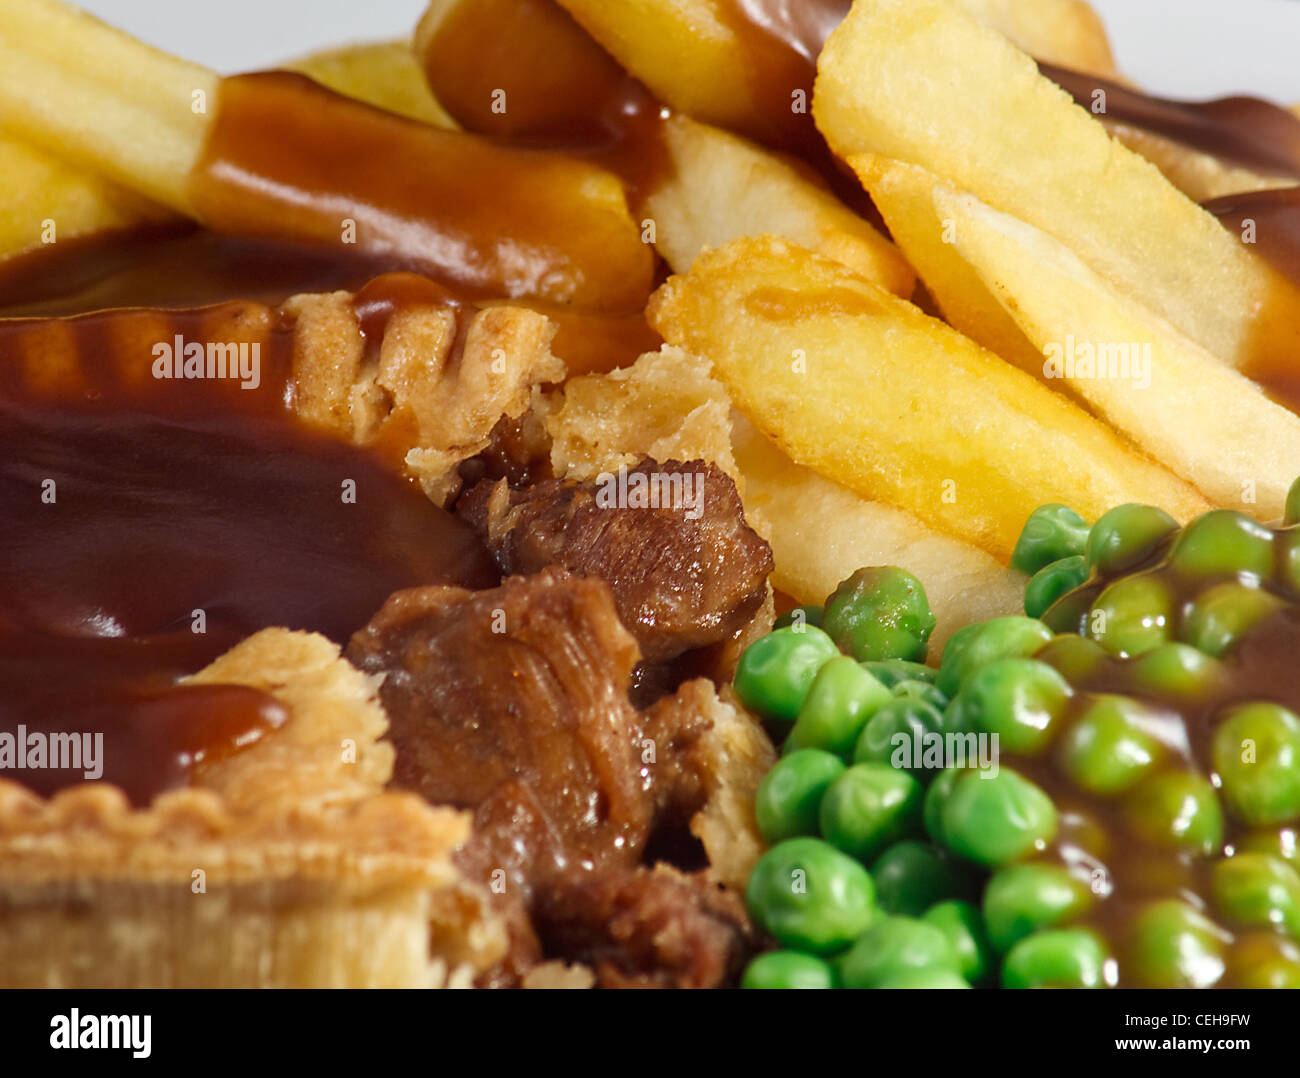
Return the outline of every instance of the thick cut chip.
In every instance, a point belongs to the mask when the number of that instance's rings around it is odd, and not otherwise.
[[[288,69],[307,75],[338,93],[438,127],[455,129],[458,125],[436,99],[430,89],[410,43],[406,41],[389,41],[350,46],[316,52],[286,65]]]
[[[733,452],[745,484],[745,508],[764,530],[776,562],[773,585],[801,602],[819,604],[860,567],[898,564],[921,580],[938,623],[930,639],[930,655],[937,658],[950,635],[971,622],[1021,612],[1025,575],[1006,567],[985,551],[926,525],[912,513],[881,502],[868,500],[807,468],[794,463],[742,417],[736,417]]]
[[[804,113],[812,66],[827,35],[838,25],[850,8],[850,0],[784,0],[780,3],[728,0],[558,0],[561,5],[629,71],[648,86],[660,100],[695,118],[735,130],[768,143],[808,145]],[[1115,74],[1105,30],[1088,5],[1078,0],[960,0],[973,15],[1042,59],[1078,70],[1103,75]],[[434,8],[446,7],[451,0],[435,0]]]
[[[711,359],[739,408],[796,461],[866,497],[907,509],[933,525],[1006,559],[1029,513],[1043,502],[1064,502],[1092,519],[1116,504],[1133,501],[1157,504],[1184,520],[1208,507],[1197,491],[1140,455],[1082,409],[942,323],[833,262],[771,237],[739,240],[699,258],[690,274],[670,279],[652,298],[648,318],[669,343]]]
[[[1028,56],[946,0],[877,0],[856,5],[822,52],[813,108],[818,125],[840,156],[876,153],[916,164],[1056,237],[1096,270],[1224,360],[1238,368],[1254,357],[1289,355],[1300,349],[1300,292],[1164,178],[1156,167],[1112,139],[1096,120],[1043,75]]]
[[[946,321],[975,341],[1032,374],[1041,371],[1042,355],[986,286],[979,274],[958,252],[955,245],[957,222],[944,217],[934,199],[935,177],[919,167],[874,155],[860,155],[849,160],[900,248],[917,271]]]
[[[135,193],[91,173],[87,173],[18,140],[0,136],[0,176],[4,176],[0,194],[0,260],[46,244],[60,242],[90,233],[166,221],[173,216],[166,210]]]
[[[922,580],[938,623],[930,641],[933,658],[951,634],[971,622],[1020,611],[1025,578],[984,551],[925,525],[911,513],[866,499],[790,460],[734,409],[725,387],[713,377],[707,360],[667,347],[641,357],[633,367],[607,374],[569,379],[562,393],[562,403],[546,423],[555,441],[551,460],[557,474],[584,480],[631,465],[648,455],[660,459],[706,459],[733,477],[744,502],[746,519],[771,544],[775,562],[772,584],[800,602],[818,604],[857,569],[873,565],[901,565]]]
[[[954,223],[954,246],[1043,355],[1039,368],[1045,377],[1061,379],[1088,407],[1141,448],[1219,503],[1273,518],[1282,516],[1289,486],[1300,466],[1300,417],[1269,399],[1255,383],[1227,367],[1150,311],[1121,295],[1057,240],[931,177],[930,189],[937,215]]]
[[[1004,35],[1020,49],[1041,61],[1078,71],[1113,78],[1117,73],[1110,44],[1103,22],[1090,5],[1082,0],[957,0],[960,6],[982,23]]]
[[[665,122],[664,136],[672,164],[664,180],[646,200],[646,211],[655,223],[656,246],[675,271],[686,272],[697,255],[707,247],[719,247],[739,236],[773,234],[837,260],[897,295],[911,296],[916,275],[893,244],[875,228],[782,158],[728,132],[679,116]]]

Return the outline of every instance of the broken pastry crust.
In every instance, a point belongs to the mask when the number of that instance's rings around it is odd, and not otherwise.
[[[523,307],[496,306],[478,310],[458,304],[406,303],[389,320],[378,348],[368,348],[349,293],[297,295],[283,309],[296,319],[293,366],[295,409],[300,417],[362,446],[384,441],[405,449],[405,466],[435,504],[444,505],[460,490],[456,465],[488,447],[493,428],[503,416],[516,420],[528,410],[535,386],[563,380],[565,364],[549,351],[556,326],[543,315]]]
[[[267,628],[242,642],[191,680],[250,685],[273,693],[291,714],[285,726],[220,764],[199,771],[191,787],[161,795],[146,809],[133,809],[119,790],[105,783],[85,783],[44,800],[14,783],[0,781],[0,987],[412,987],[468,981],[504,948],[504,938],[462,883],[448,858],[470,829],[467,815],[404,793],[383,791],[392,767],[392,748],[380,741],[388,726],[373,681],[342,660],[337,646],[319,635]]]

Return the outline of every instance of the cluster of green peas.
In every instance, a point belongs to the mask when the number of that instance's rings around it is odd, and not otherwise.
[[[1062,506],[1047,506],[1032,514],[1012,562],[1028,574],[1025,614],[972,625],[951,637],[938,670],[922,665],[934,619],[919,581],[899,568],[861,569],[818,607],[798,607],[744,654],[735,682],[740,699],[784,735],[782,757],[757,791],[756,817],[769,848],[752,873],[746,900],[757,923],[781,946],[752,960],[741,982],[746,987],[1105,987],[1118,977],[1111,941],[1081,921],[1102,896],[1097,881],[1050,860],[1034,860],[1058,834],[1057,808],[1044,789],[1010,767],[983,768],[896,756],[900,743],[972,734],[997,735],[1001,750],[1026,760],[1042,756],[1080,792],[1120,801],[1136,835],[1178,854],[1218,858],[1229,822],[1247,832],[1210,871],[1212,898],[1220,916],[1247,934],[1236,958],[1235,984],[1300,987],[1300,877],[1295,868],[1295,832],[1284,826],[1300,820],[1300,717],[1270,700],[1237,705],[1217,723],[1211,748],[1215,782],[1185,766],[1168,766],[1169,749],[1153,733],[1145,697],[1186,702],[1221,692],[1229,673],[1220,658],[1265,615],[1288,601],[1260,585],[1298,595],[1299,529],[1270,530],[1240,513],[1212,511],[1185,528],[1151,507],[1121,506],[1091,526]],[[1201,987],[1221,980],[1233,937],[1187,900],[1171,898],[1144,904],[1130,928],[1130,983]],[[1128,692],[1089,692],[1089,680],[1121,663]],[[1293,490],[1286,521],[1300,517],[1300,498]],[[1240,751],[1246,741],[1256,747],[1248,763]],[[1194,596],[1180,611],[1177,596]]]

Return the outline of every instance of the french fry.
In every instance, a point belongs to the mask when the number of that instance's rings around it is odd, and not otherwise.
[[[561,4],[620,64],[648,86],[662,102],[693,117],[756,137],[771,133],[771,121],[763,116],[753,79],[754,61],[733,21],[727,18],[725,0],[606,0],[558,0]]]
[[[0,261],[45,244],[67,240],[89,233],[127,228],[146,223],[161,223],[172,216],[168,211],[129,190],[67,164],[17,140],[0,136],[0,176],[4,176],[0,195]]]
[[[733,134],[677,115],[666,122],[664,135],[671,163],[665,178],[646,200],[645,209],[655,223],[656,247],[675,271],[685,272],[704,247],[719,247],[741,235],[774,234],[835,259],[899,296],[911,296],[916,275],[895,246],[871,225],[783,159]]]
[[[1221,505],[1237,507],[1274,519],[1283,515],[1288,488],[1300,464],[1300,417],[1267,398],[1257,385],[1224,365],[1172,327],[1114,289],[1060,243],[1031,226],[993,209],[931,176],[924,183],[938,217],[953,223],[953,245],[1039,350],[1039,371],[1062,380],[1094,411],[1139,447]]]
[[[925,525],[913,514],[881,502],[870,501],[804,467],[794,463],[741,416],[735,426],[733,450],[743,480],[746,514],[760,520],[774,555],[773,585],[803,603],[819,604],[859,567],[897,565],[913,573],[923,584],[937,623],[930,640],[930,658],[938,658],[951,633],[973,622],[1021,612],[1025,575],[1007,568],[983,550]]]
[[[187,215],[192,215],[187,178],[201,152],[219,80],[215,73],[152,48],[112,28],[68,4],[51,0],[5,0],[0,10],[0,112],[0,128],[88,172],[99,174]]]
[[[536,297],[622,313],[641,306],[652,282],[653,258],[627,208],[623,185],[612,173],[574,157],[508,148],[481,137],[373,116],[341,98],[299,99],[301,117],[268,102],[264,84],[239,83],[246,114],[255,114],[262,141],[248,141],[235,168],[203,170],[208,140],[229,108],[227,86],[207,69],[170,58],[56,0],[5,0],[0,12],[0,126],[80,167],[97,172],[221,231],[337,244],[343,219],[364,221],[358,244],[441,274],[466,275],[477,294]],[[371,181],[364,162],[395,153],[420,179],[420,187],[382,186],[379,206],[365,203]],[[346,139],[333,142],[308,128],[350,132],[367,155],[350,154]],[[276,82],[282,93],[299,92]],[[314,197],[297,195],[305,185]]]
[[[1030,511],[1045,502],[1065,502],[1089,518],[1127,501],[1151,502],[1184,519],[1208,507],[1191,487],[1141,456],[1077,406],[947,326],[833,262],[774,238],[742,239],[700,257],[689,274],[672,278],[651,298],[648,319],[669,343],[710,359],[740,409],[794,460],[866,498],[905,508],[929,524],[1006,560]]]
[[[850,159],[854,169],[909,263],[914,266],[946,321],[979,344],[1031,374],[1041,373],[1042,355],[992,293],[974,268],[958,253],[954,244],[956,223],[941,216],[933,196],[934,176],[917,167],[874,155],[863,155]]]
[[[304,74],[340,94],[437,127],[455,130],[458,125],[432,94],[409,41],[388,41],[319,51],[283,65],[288,69]]]
[[[749,22],[742,2],[726,0],[558,0],[591,35],[665,103],[696,118],[763,140],[789,135],[792,93],[801,88],[806,60],[795,53],[771,35]],[[962,0],[962,4],[1026,48],[1039,48],[1067,67],[1102,74],[1114,72],[1108,42],[1096,14],[1078,0]],[[798,48],[815,57],[819,44],[815,32],[828,32],[834,24],[835,6],[821,4],[805,16],[796,0],[790,12],[771,4],[765,14],[788,19],[797,26]],[[767,105],[780,101],[784,115],[775,114]]]
[[[957,0],[960,6],[980,22],[1002,34],[1020,49],[1038,60],[1077,71],[1112,78],[1117,76],[1112,50],[1103,22],[1090,5],[1082,0]]]
[[[553,440],[552,465],[557,475],[589,480],[650,456],[660,460],[709,459],[736,480],[748,520],[772,545],[775,565],[773,585],[801,602],[820,603],[846,578],[863,566],[898,564],[921,578],[938,622],[931,640],[931,657],[937,657],[948,635],[970,622],[1019,611],[1025,579],[981,550],[929,528],[909,513],[878,502],[871,502],[793,462],[734,410],[725,387],[713,377],[705,360],[671,347],[640,357],[633,366],[607,375],[572,378],[564,386],[561,403],[545,422]]]
[[[1056,237],[1096,270],[1232,366],[1241,367],[1252,359],[1294,354],[1300,347],[1300,292],[1166,180],[1154,166],[1111,139],[1097,121],[1040,73],[1030,58],[946,0],[877,0],[856,5],[822,52],[813,110],[819,127],[841,157],[873,152],[916,164]],[[917,71],[942,70],[943,78],[920,78]]]

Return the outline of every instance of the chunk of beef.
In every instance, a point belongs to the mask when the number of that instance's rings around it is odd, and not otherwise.
[[[640,763],[640,718],[627,699],[625,686],[638,656],[635,643],[620,623],[604,583],[553,570],[528,578],[512,578],[496,589],[475,593],[452,588],[419,588],[396,593],[350,644],[347,656],[363,671],[387,674],[380,695],[390,718],[390,737],[397,750],[393,784],[419,792],[433,803],[476,809],[484,825],[476,833],[494,841],[497,862],[521,883],[563,869],[571,861],[595,864],[616,853],[635,856],[643,845],[652,819],[651,781]]]
[[[555,923],[582,926],[583,953],[596,948],[603,917],[615,933],[613,915],[633,900],[613,901],[607,888],[585,886],[612,873],[623,879],[651,871],[640,866],[655,827],[700,803],[700,783],[685,760],[709,725],[687,708],[661,707],[645,718],[628,703],[627,685],[639,652],[616,612],[609,587],[601,580],[551,568],[533,576],[511,578],[494,590],[473,593],[453,588],[422,588],[396,593],[349,645],[348,658],[363,671],[385,675],[380,692],[397,752],[393,782],[435,802],[474,810],[474,834],[456,856],[464,875],[489,889],[506,919],[512,940],[511,954],[495,979],[512,982],[541,957],[573,957],[562,949],[575,934],[558,933],[552,947],[540,941],[533,925],[543,909],[566,911]],[[666,889],[644,912],[619,916],[654,923],[672,902],[699,903],[702,893],[679,887]],[[713,924],[713,916],[680,910],[679,921],[698,935]],[[631,968],[640,969],[655,952],[648,944]]]
[[[493,428],[487,448],[459,464],[459,475],[466,491],[484,480],[505,479],[512,488],[552,478],[550,455],[551,441],[540,415],[531,408],[517,419],[504,414]]]
[[[663,865],[651,870],[644,868],[606,872],[553,890],[545,896],[534,919],[546,947],[593,967],[601,987],[709,988],[734,982],[748,953],[751,930],[741,899],[698,874],[687,875]]]
[[[658,463],[648,459],[607,483],[549,480],[515,491],[503,482],[482,482],[463,496],[456,510],[484,536],[504,573],[531,573],[553,564],[609,582],[618,612],[649,663],[659,663],[732,638],[749,622],[766,598],[766,580],[773,567],[771,548],[746,523],[734,481],[716,467],[701,461]]]

